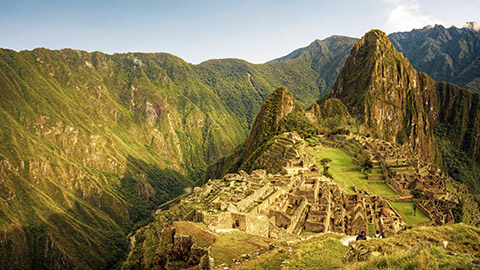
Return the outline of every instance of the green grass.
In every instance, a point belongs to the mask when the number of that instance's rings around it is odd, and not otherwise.
[[[462,224],[455,224],[453,225],[434,227],[418,227],[388,238],[382,239],[375,239],[368,241],[362,241],[359,245],[370,252],[376,251],[383,254],[377,258],[372,256],[364,262],[355,262],[343,266],[344,269],[472,269],[470,262],[480,257],[480,229],[475,227]],[[411,248],[417,246],[428,243],[432,246],[415,251]],[[442,242],[440,241],[448,241],[447,250],[437,243]]]
[[[243,263],[240,269],[250,269],[255,270],[259,269],[266,270],[275,270],[280,269],[282,262],[288,258],[289,254],[287,250],[283,247],[279,247],[270,252],[263,254],[257,258],[247,262]]]
[[[338,240],[343,236],[332,234],[323,234],[318,237],[314,237],[306,241],[300,242],[294,246],[295,250],[290,259],[289,269],[334,269],[342,267],[342,260],[343,254],[349,249]]]
[[[261,237],[248,234],[241,232],[237,232],[226,233],[219,236],[215,242],[212,247],[212,254],[216,265],[224,264],[230,265],[233,263],[234,259],[239,257],[243,254],[250,254],[256,250],[263,252],[268,249],[269,243],[271,240]]]
[[[186,221],[180,221],[173,224],[176,229],[178,234],[192,235],[196,238],[197,242],[198,245],[204,247],[208,247],[212,245],[215,241],[216,238],[214,234],[209,231],[203,223],[194,223]]]
[[[414,203],[412,202],[399,202],[389,201],[390,204],[397,212],[402,218],[402,219],[407,225],[412,226],[425,222],[430,221],[430,217],[429,219],[421,210],[417,208],[415,216],[414,213],[413,207]]]
[[[369,191],[375,194],[387,197],[396,197],[397,195],[387,184],[368,184],[367,179],[360,179],[366,176],[359,171],[342,171],[342,169],[347,169],[358,168],[352,161],[352,157],[342,150],[338,148],[330,147],[322,147],[318,153],[314,148],[309,148],[311,152],[318,161],[324,158],[328,158],[332,159],[331,166],[329,172],[333,175],[334,179],[347,193],[352,194],[356,193],[352,190],[352,186]],[[320,163],[317,164],[321,167]]]

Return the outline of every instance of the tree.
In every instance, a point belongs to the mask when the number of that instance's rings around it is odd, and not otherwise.
[[[366,160],[362,163],[361,168],[362,172],[368,171],[369,170],[373,168],[373,163],[371,159],[368,159]]]
[[[423,190],[419,189],[415,189],[410,192],[413,197],[417,199],[421,198],[423,195]]]
[[[324,159],[320,160],[321,164],[324,166],[331,162],[333,160],[329,158],[322,158]]]

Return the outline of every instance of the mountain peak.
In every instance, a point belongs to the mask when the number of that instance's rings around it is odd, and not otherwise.
[[[379,30],[371,30],[355,45],[345,63],[331,92],[331,97],[340,99],[347,107],[351,115],[356,118],[361,127],[360,132],[394,142],[405,142],[403,134],[416,134],[408,139],[415,149],[425,154],[426,159],[431,161],[435,159],[435,152],[431,151],[433,144],[431,127],[421,113],[422,109],[419,86],[420,82],[419,76],[406,58],[396,50],[385,33]],[[407,105],[415,109],[406,113],[404,107]]]
[[[255,120],[248,140],[246,149],[243,156],[245,160],[266,140],[273,135],[276,131],[280,122],[285,116],[294,111],[304,111],[295,99],[292,93],[289,92],[286,87],[279,87],[269,95],[263,104]]]
[[[476,21],[472,21],[470,22],[466,22],[463,26],[462,28],[469,29],[475,31],[480,32],[480,26]]]
[[[413,69],[407,59],[400,53],[396,50],[386,34],[379,30],[371,30],[363,36],[361,40],[355,44],[351,51],[349,56],[346,61],[332,90],[332,97],[336,97],[342,99],[345,104],[348,108],[350,102],[355,100],[355,96],[364,94],[375,80],[385,78],[389,75],[389,70],[395,71],[399,69],[408,71]],[[392,78],[393,82],[398,79]],[[375,91],[375,89],[370,90]]]

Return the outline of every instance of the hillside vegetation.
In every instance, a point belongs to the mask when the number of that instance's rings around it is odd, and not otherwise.
[[[0,266],[8,268],[31,268],[33,264],[43,268],[110,268],[125,256],[126,247],[126,233],[145,224],[154,209],[163,202],[181,194],[202,176],[207,165],[232,151],[244,140],[264,99],[279,85],[291,86],[296,98],[306,105],[319,98],[332,84],[348,50],[354,43],[349,39],[333,37],[326,41],[317,41],[298,58],[258,66],[238,59],[212,60],[194,66],[172,55],[159,53],[134,53],[109,55],[66,49],[55,51],[40,49],[18,52],[0,49],[0,139],[0,242]],[[318,44],[323,50],[316,50]]]
[[[437,81],[446,81],[465,88],[474,92],[480,92],[480,79],[479,75],[480,65],[480,32],[472,29],[464,28],[458,28],[454,26],[447,28],[441,25],[436,25],[433,27],[425,27],[421,29],[415,29],[409,32],[402,32],[390,34],[389,37],[396,49],[404,54],[410,61],[416,70],[426,73]]]

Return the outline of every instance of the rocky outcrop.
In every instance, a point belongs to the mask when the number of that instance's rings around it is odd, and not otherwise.
[[[355,121],[351,116],[346,106],[342,102],[342,101],[336,98],[323,98],[317,102],[313,103],[311,107],[307,110],[306,115],[310,119],[314,122],[318,123],[321,128],[332,130],[341,127],[346,127],[355,128]]]
[[[331,96],[342,100],[349,110],[351,114],[358,122],[362,133],[373,135],[388,141],[404,143],[408,143],[428,161],[433,161],[437,160],[431,115],[425,113],[424,102],[424,93],[435,89],[426,89],[419,75],[412,67],[407,59],[397,52],[385,34],[378,30],[371,30],[353,48],[331,92]]]
[[[467,156],[466,163],[471,161],[478,166],[480,154],[480,126],[478,125],[480,117],[480,96],[448,83],[441,82],[437,83],[426,74],[416,72],[405,57],[401,53],[397,52],[385,34],[378,30],[371,30],[353,48],[331,92],[331,97],[338,98],[345,104],[353,118],[357,121],[361,133],[384,139],[388,141],[408,145],[426,161],[435,162],[442,164],[442,157],[445,153],[446,148],[462,152]],[[473,188],[478,190],[478,176],[471,176],[466,182]],[[461,175],[451,175],[458,180],[464,180]],[[437,140],[441,140],[443,144],[439,147]],[[455,170],[446,170],[451,174]],[[453,159],[448,162],[458,162]]]
[[[243,154],[243,161],[247,160],[257,148],[258,148],[276,133],[281,120],[286,116],[292,112],[297,111],[304,113],[301,107],[290,92],[284,87],[280,87],[271,94],[265,101],[262,106],[260,111],[257,116],[254,123],[248,139],[246,148]]]

